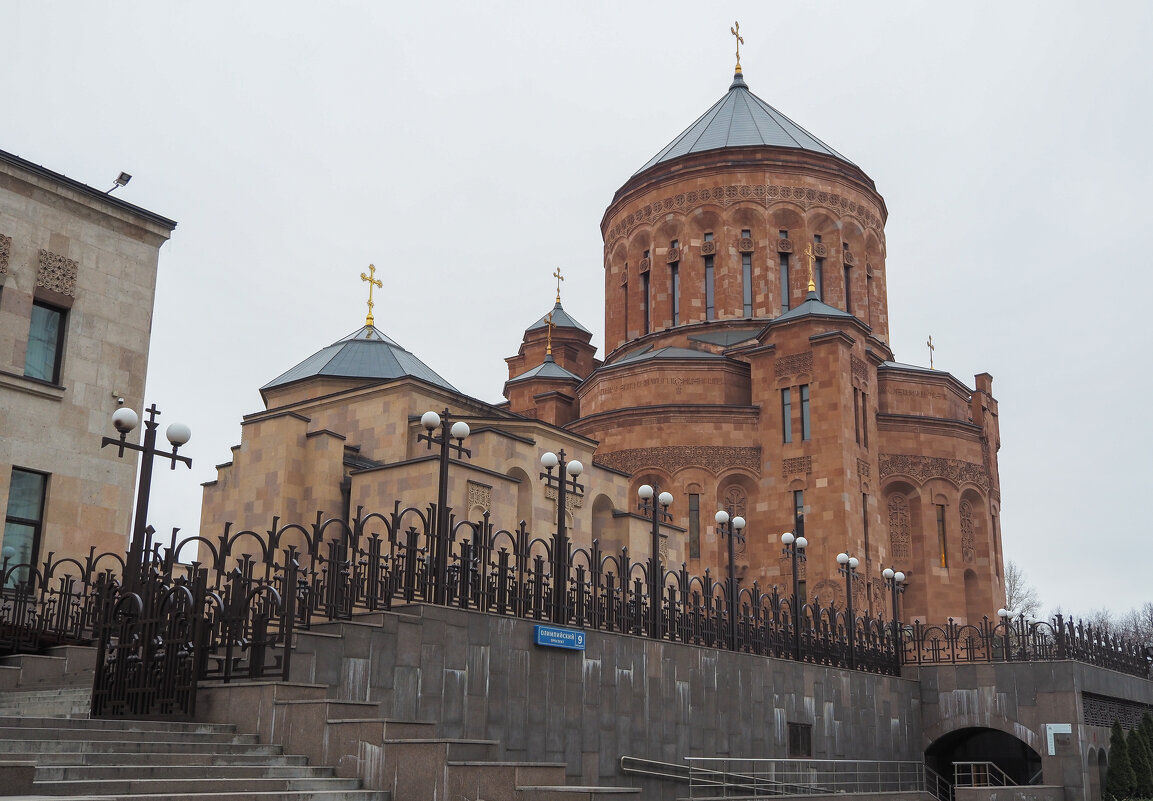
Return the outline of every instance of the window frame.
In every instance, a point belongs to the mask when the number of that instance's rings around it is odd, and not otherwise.
[[[9,525],[26,527],[32,529],[31,544],[27,564],[33,566],[37,564],[42,543],[45,512],[51,474],[41,471],[17,466],[13,466],[10,474],[8,500],[5,517],[5,525],[3,535],[0,539],[0,549],[4,547],[4,541],[7,537]],[[33,518],[24,517],[13,513],[14,486],[17,473],[41,478],[38,502],[36,506],[37,517]],[[21,582],[29,580],[29,568],[19,571],[14,571],[3,585],[8,589],[16,585],[15,579],[19,578]],[[3,554],[0,550],[0,564],[3,564]],[[24,560],[11,563],[12,564],[25,564]]]
[[[65,340],[69,309],[57,305],[41,299],[34,298],[29,321],[28,337],[25,354],[24,377],[30,380],[43,382],[58,386],[61,382]],[[30,359],[34,351],[32,345],[34,340],[33,333],[37,324],[37,309],[45,310],[53,314],[56,321],[55,340],[52,344],[53,350],[50,364],[51,368],[49,377],[30,374],[29,369],[36,366],[30,364]]]

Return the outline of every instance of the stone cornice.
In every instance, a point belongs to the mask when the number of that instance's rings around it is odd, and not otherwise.
[[[701,467],[717,475],[730,468],[741,468],[760,474],[761,449],[756,447],[711,446],[666,446],[662,447],[625,449],[609,453],[598,453],[596,459],[597,463],[605,464],[632,474],[647,468],[657,468],[671,475],[687,467]]]
[[[881,480],[896,475],[907,476],[921,483],[938,478],[947,480],[957,485],[968,483],[975,484],[987,493],[991,488],[989,473],[983,465],[958,459],[900,454],[883,454],[879,454],[879,473]]]

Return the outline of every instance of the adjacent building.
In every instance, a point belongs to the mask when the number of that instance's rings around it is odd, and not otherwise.
[[[6,510],[2,552],[9,565],[39,563],[50,553],[83,557],[93,546],[99,551],[123,552],[127,548],[137,463],[92,445],[110,431],[109,417],[122,403],[140,409],[144,393],[159,251],[177,223],[0,150],[0,509]],[[5,574],[8,586],[27,576],[27,567]]]

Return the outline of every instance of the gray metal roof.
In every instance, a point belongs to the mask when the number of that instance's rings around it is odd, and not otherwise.
[[[316,353],[262,387],[263,391],[315,377],[326,377],[369,380],[374,381],[413,377],[455,392],[457,390],[414,355],[372,326],[367,325]]]
[[[552,314],[552,323],[555,328],[571,328],[579,330],[585,333],[592,334],[564,310],[559,300],[558,300],[550,313]],[[535,323],[530,326],[526,331],[531,331],[547,327],[549,314],[547,313]]]
[[[707,332],[690,336],[689,340],[727,347],[738,343],[753,339],[765,328],[763,323],[754,328],[734,329],[728,329],[720,331]]]
[[[580,382],[580,377],[556,363],[552,355],[548,354],[542,364],[506,382],[510,384],[536,378],[570,380]]]
[[[677,347],[668,347],[653,349],[646,347],[637,352],[632,353],[614,362],[611,366],[615,367],[620,365],[654,360],[673,359],[691,359],[710,360],[725,359],[723,356],[703,351]]]
[[[637,171],[638,174],[656,165],[689,154],[730,147],[767,146],[803,149],[831,156],[851,164],[850,161],[749,91],[741,73],[736,73],[728,92],[681,134]]]
[[[769,323],[771,324],[810,316],[831,317],[856,319],[853,314],[828,305],[819,300],[815,292],[809,292],[806,300],[797,306],[782,314]]]

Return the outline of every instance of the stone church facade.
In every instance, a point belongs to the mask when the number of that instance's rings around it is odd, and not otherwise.
[[[638,486],[648,483],[673,493],[672,523],[661,528],[663,559],[694,572],[727,575],[726,544],[715,530],[714,511],[725,508],[748,519],[747,537],[738,549],[736,574],[744,585],[791,587],[790,562],[783,557],[780,534],[803,525],[809,545],[800,580],[806,598],[844,602],[845,582],[835,563],[839,551],[859,557],[856,609],[891,615],[880,571],[889,566],[908,575],[902,618],[978,620],[1004,604],[997,461],[998,414],[989,374],[977,375],[972,387],[946,372],[897,362],[889,344],[884,200],[864,171],[753,94],[739,69],[720,100],[618,189],[604,214],[605,355],[598,360],[590,331],[566,313],[560,301],[527,329],[515,355],[508,358],[504,403],[488,404],[465,396],[371,323],[313,356],[261,389],[267,409],[244,418],[242,443],[205,489],[202,535],[213,538],[225,522],[260,532],[274,516],[308,523],[315,515],[429,502],[437,494],[433,458],[417,440],[422,412],[447,408],[472,426],[472,458],[452,464],[449,499],[457,514],[487,512],[504,528],[522,519],[540,537],[555,527],[555,501],[537,480],[541,453],[561,449],[585,465],[586,493],[566,510],[571,536],[578,545],[597,539],[606,551],[627,546],[635,560],[650,555],[649,522],[636,513]]]

